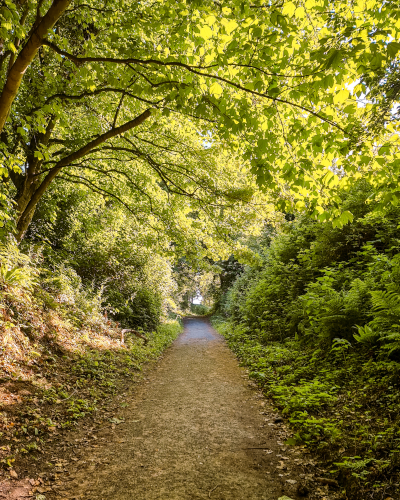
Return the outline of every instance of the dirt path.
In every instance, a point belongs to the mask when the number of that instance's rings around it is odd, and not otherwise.
[[[275,500],[285,493],[295,498],[293,486],[286,482],[287,477],[278,475],[278,436],[266,422],[257,392],[249,387],[247,378],[223,340],[204,319],[188,318],[185,322],[185,331],[169,350],[138,395],[135,408],[131,408],[129,421],[117,427],[119,437],[107,448],[108,460],[104,463],[106,447],[101,446],[92,457],[93,465],[80,471],[68,485],[68,497],[115,500],[148,499],[258,499]],[[267,448],[267,452],[261,449],[250,449],[255,447]],[[102,458],[104,465],[97,465]]]
[[[185,330],[134,395],[122,395],[121,401],[127,399],[129,406],[113,413],[114,417],[99,430],[95,428],[81,439],[71,436],[61,444],[57,454],[59,463],[66,458],[64,465],[59,464],[59,474],[43,476],[42,488],[34,490],[33,498],[39,493],[44,495],[39,500],[60,499],[111,500],[199,499],[230,500],[275,500],[285,495],[293,499],[301,498],[295,493],[304,476],[296,465],[301,459],[300,451],[287,448],[282,444],[287,434],[282,424],[274,421],[276,416],[242,369],[222,338],[212,328],[207,320],[189,317],[185,321]]]

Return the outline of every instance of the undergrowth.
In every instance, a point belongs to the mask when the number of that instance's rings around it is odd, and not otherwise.
[[[304,214],[293,215],[277,229],[266,226],[263,235],[253,245],[260,257],[260,263],[240,269],[228,289],[222,291],[215,309],[214,322],[244,364],[250,368],[250,374],[273,400],[290,422],[294,435],[289,444],[304,444],[315,450],[327,463],[333,476],[347,488],[348,499],[385,498],[385,493],[400,494],[400,244],[399,207],[393,207],[384,213],[368,199],[372,189],[365,181],[359,181],[348,191],[340,194],[342,207],[354,214],[354,221],[339,229],[329,222],[318,222]]]
[[[176,338],[182,328],[178,320],[167,320],[151,332],[144,332],[149,341],[145,346],[143,340],[129,334],[123,339],[118,323],[110,320],[102,313],[100,294],[83,287],[79,278],[73,270],[61,267],[54,273],[37,266],[38,256],[22,254],[13,244],[0,248],[0,303],[0,336],[1,340],[0,377],[2,384],[0,390],[0,463],[7,472],[26,456],[30,456],[30,460],[36,460],[41,451],[41,447],[48,436],[66,428],[76,426],[79,420],[107,407],[110,398],[131,380],[137,380],[144,365],[157,357]]]
[[[293,431],[293,437],[288,440],[287,445],[305,445],[317,452],[326,463],[331,476],[346,485],[349,498],[381,498],[382,492],[399,491],[400,473],[400,394],[398,390],[400,367],[398,362],[369,359],[366,364],[361,353],[347,353],[344,359],[341,350],[325,352],[314,346],[305,347],[295,340],[269,342],[266,346],[240,326],[235,326],[220,317],[213,317],[213,324],[226,339],[243,364],[250,369],[250,377],[254,379],[288,419]]]

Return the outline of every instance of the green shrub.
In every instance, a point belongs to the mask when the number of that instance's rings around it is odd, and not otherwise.
[[[203,316],[204,315],[208,314],[210,310],[210,308],[202,304],[193,304],[193,302],[190,306],[190,311],[194,314]]]
[[[140,327],[147,331],[151,331],[157,328],[160,323],[162,308],[162,303],[160,294],[144,287],[135,292],[129,297],[117,290],[110,290],[108,297],[109,302],[112,306],[113,317],[116,321],[120,322],[123,327],[128,328],[136,328]]]
[[[400,227],[398,223],[400,208],[396,207],[384,214],[366,203],[370,190],[365,182],[354,184],[351,193],[340,193],[343,210],[348,209],[355,215],[354,221],[339,229],[328,222],[320,223],[303,215],[290,222],[284,222],[272,236],[269,228],[260,240],[259,251],[263,263],[255,267],[247,266],[220,301],[224,306],[220,312],[222,317],[213,318],[214,325],[224,336],[243,364],[248,367],[250,375],[288,418],[293,434],[286,444],[307,444],[321,453],[331,471],[342,481],[346,478],[349,498],[381,498],[370,492],[387,484],[390,476],[393,484],[399,482],[400,430]]]

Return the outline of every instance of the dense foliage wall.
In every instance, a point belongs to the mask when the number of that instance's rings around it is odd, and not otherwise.
[[[229,290],[223,310],[237,323],[257,333],[263,341],[293,338],[328,347],[339,340],[354,343],[354,333],[359,344],[368,343],[379,356],[387,354],[395,359],[400,348],[400,332],[397,324],[400,318],[400,231],[398,224],[400,210],[396,207],[384,214],[374,211],[365,202],[369,192],[367,184],[359,183],[352,193],[343,200],[343,204],[358,214],[353,222],[342,228],[333,228],[330,223],[322,224],[301,215],[292,222],[283,223],[278,233],[267,247],[261,244],[262,265],[255,268],[248,267]]]
[[[341,204],[355,215],[354,221],[338,230],[329,223],[318,223],[304,215],[295,217],[294,221],[284,221],[276,232],[267,230],[258,243],[262,262],[257,267],[246,267],[220,302],[219,318],[216,323],[244,363],[250,367],[251,374],[289,418],[295,434],[288,444],[308,444],[321,452],[340,481],[347,484],[349,498],[378,498],[386,488],[395,487],[399,464],[400,440],[400,249],[399,206],[383,213],[367,202],[371,186],[361,181],[354,185],[350,193],[343,194]]]

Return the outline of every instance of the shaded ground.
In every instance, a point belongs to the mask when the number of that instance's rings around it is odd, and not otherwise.
[[[300,498],[298,491],[306,494],[304,487],[307,483],[312,498],[340,498],[339,492],[328,492],[328,485],[311,483],[313,463],[300,450],[284,447],[284,441],[289,434],[284,425],[248,379],[222,338],[212,329],[207,320],[196,318],[186,318],[184,332],[168,351],[136,394],[121,395],[123,403],[110,414],[111,418],[99,428],[95,426],[83,435],[71,435],[54,450],[54,460],[58,469],[42,473],[39,482],[28,484],[21,494],[22,482],[18,494],[1,490],[6,498],[27,498],[50,499],[120,500],[187,499],[233,499],[275,500],[284,495],[294,499]]]

